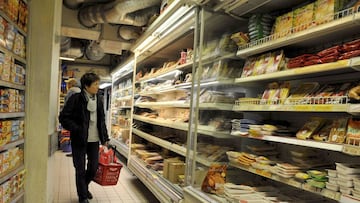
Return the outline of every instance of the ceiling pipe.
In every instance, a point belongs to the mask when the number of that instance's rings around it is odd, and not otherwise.
[[[84,3],[105,3],[113,0],[63,0],[63,3],[67,8],[75,10],[79,9]]]
[[[126,40],[136,40],[140,37],[141,33],[141,31],[139,27],[123,25],[120,25],[118,31],[119,36],[123,39]]]
[[[85,53],[86,57],[90,60],[98,61],[102,59],[105,55],[104,51],[97,42],[93,41],[91,41],[87,47],[86,46]]]
[[[84,47],[82,43],[78,41],[72,41],[71,38],[67,37],[61,37],[61,46],[60,50],[61,54],[59,54],[63,57],[76,58],[82,58],[84,55]]]
[[[125,0],[119,1],[112,2],[105,4],[90,6],[80,9],[78,15],[79,21],[83,26],[88,27],[93,27],[99,24],[105,23],[120,24],[132,25],[137,26],[145,26],[149,18],[153,15],[159,12],[159,7],[162,0]],[[154,8],[155,5],[158,8]]]

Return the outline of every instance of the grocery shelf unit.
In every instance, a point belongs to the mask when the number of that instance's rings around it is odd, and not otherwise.
[[[224,92],[238,92],[244,99],[235,101],[231,110],[219,108],[220,112],[229,111],[225,114],[233,119],[235,114],[238,119],[278,119],[289,120],[298,130],[311,116],[319,116],[329,118],[339,118],[359,115],[360,105],[347,102],[349,98],[318,98],[322,101],[334,99],[346,99],[339,103],[320,104],[315,102],[305,104],[300,102],[289,104],[269,104],[259,99],[251,99],[247,100],[244,98],[257,98],[261,94],[268,83],[290,81],[292,86],[305,82],[318,82],[322,84],[332,82],[358,81],[360,75],[359,68],[359,56],[329,63],[319,64],[259,75],[244,77],[238,77],[224,84],[218,82],[212,83],[206,82],[199,76],[194,78],[192,90],[194,100],[191,102],[190,123],[194,124],[189,129],[187,149],[186,187],[184,189],[185,202],[228,202],[224,199],[201,191],[199,184],[195,179],[199,176],[199,165],[196,161],[197,144],[199,144],[199,121],[205,109],[199,99],[203,88]],[[333,20],[283,37],[273,35],[245,44],[233,53],[221,53],[212,60],[232,59],[236,57],[240,60],[277,49],[283,49],[287,53],[301,55],[300,50],[315,52],[338,43],[347,42],[359,38],[359,12],[354,12],[350,9],[346,9],[335,14]],[[292,150],[313,150],[328,161],[332,167],[328,166],[328,169],[334,169],[335,162],[359,163],[359,146],[342,143],[334,143],[311,140],[302,140],[292,137],[285,137],[269,135],[247,136],[235,134],[233,140],[234,150],[243,151],[250,147],[265,143],[275,147],[282,155],[277,156],[285,161],[290,160],[290,156],[286,157],[286,153]],[[300,183],[292,178],[284,178],[266,171],[230,162],[228,164],[229,176],[226,181],[233,181],[242,184],[258,180],[263,181],[267,179],[272,185],[297,189],[302,192],[306,191],[322,202],[360,202],[351,197],[325,188],[321,189],[315,189],[307,183]],[[276,13],[291,10],[292,7],[306,3],[306,1],[295,1],[288,5],[283,1],[266,1],[254,9],[247,9],[248,4],[239,4],[236,9],[240,10],[238,25],[238,29],[234,29],[233,32],[240,31],[247,32],[248,17],[256,13]],[[206,12],[202,9],[202,20],[200,24],[200,38],[198,72],[202,73],[206,71],[208,60],[202,52],[207,50],[206,44],[213,39],[209,30],[220,24],[211,24]]]
[[[132,120],[133,100],[133,79],[134,59],[132,56],[131,58],[116,68],[116,70],[112,75],[112,84],[111,107],[111,119],[110,123],[111,129],[110,144],[114,145],[119,153],[127,159],[129,158],[129,141],[131,133]]]
[[[14,14],[13,11],[5,10],[11,3],[5,2],[0,11],[0,18],[2,30],[1,34],[0,53],[1,57],[0,80],[0,96],[1,100],[0,115],[0,122],[1,138],[0,142],[1,162],[0,178],[1,194],[2,201],[11,202],[17,202],[23,199],[25,193],[23,185],[25,168],[24,163],[24,123],[25,111],[24,107],[25,91],[25,73],[27,61],[25,50],[27,33],[20,25],[20,19],[18,22],[18,16],[14,16],[10,17],[10,14]],[[20,1],[22,8],[27,8],[28,6],[26,1]],[[12,10],[20,9],[16,7]],[[22,10],[21,15],[25,14]]]

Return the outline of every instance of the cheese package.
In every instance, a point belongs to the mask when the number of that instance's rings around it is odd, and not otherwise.
[[[314,15],[314,3],[311,3],[307,5],[297,9],[294,12],[294,16],[293,27],[294,27],[293,31],[296,32],[300,31],[305,30],[313,25]]]
[[[277,17],[275,21],[274,28],[274,37],[277,38],[286,36],[292,33],[293,21],[293,11],[290,12],[285,14]]]
[[[299,139],[307,139],[311,138],[314,133],[322,126],[325,120],[323,118],[315,117],[313,118],[311,118],[310,121],[306,122],[302,128],[297,132],[296,137]]]
[[[315,3],[314,15],[314,19],[316,24],[321,24],[329,22],[335,19],[334,18],[335,13],[342,9],[344,5],[347,1],[345,0],[317,0]]]
[[[346,136],[346,143],[350,144],[354,144],[358,145],[360,141],[360,120],[352,118],[350,119],[349,119],[347,131]]]

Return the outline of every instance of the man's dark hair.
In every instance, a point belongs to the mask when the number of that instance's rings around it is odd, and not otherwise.
[[[81,78],[81,87],[83,90],[86,86],[90,86],[93,82],[101,80],[100,79],[100,78],[97,74],[93,73],[85,73]]]

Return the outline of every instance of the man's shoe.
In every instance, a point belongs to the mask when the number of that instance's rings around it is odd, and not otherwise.
[[[88,190],[87,195],[88,200],[89,199],[93,199],[93,196]]]
[[[79,203],[89,203],[88,199],[83,199],[85,200],[80,200]]]

